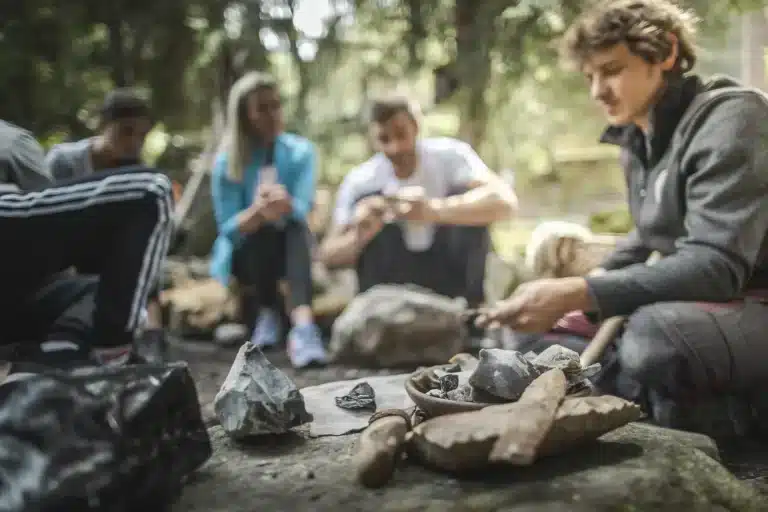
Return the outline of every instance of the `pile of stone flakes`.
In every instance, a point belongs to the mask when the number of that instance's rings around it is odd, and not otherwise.
[[[430,396],[463,402],[500,403],[518,400],[526,388],[539,376],[550,369],[557,368],[564,372],[568,381],[568,395],[587,393],[592,389],[589,379],[600,370],[600,363],[582,367],[578,353],[560,345],[554,345],[539,354],[531,352],[523,354],[519,351],[500,349],[484,349],[479,352],[479,360],[466,354],[461,354],[452,359],[452,365],[434,372],[439,379],[437,387],[426,392]]]

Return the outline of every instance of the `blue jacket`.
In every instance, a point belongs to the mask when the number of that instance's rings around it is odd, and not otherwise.
[[[211,182],[212,199],[218,231],[218,236],[214,244],[210,268],[211,275],[226,286],[230,280],[233,250],[241,243],[241,234],[238,229],[237,214],[251,205],[260,169],[265,165],[266,153],[265,149],[256,149],[252,154],[252,158],[245,168],[242,182],[234,182],[229,179],[227,172],[227,155],[224,151],[217,155],[212,173]],[[315,192],[315,172],[316,158],[314,146],[309,140],[294,134],[282,133],[276,140],[274,158],[278,182],[284,186],[292,199],[292,209],[291,217],[301,220],[305,220],[313,205]]]

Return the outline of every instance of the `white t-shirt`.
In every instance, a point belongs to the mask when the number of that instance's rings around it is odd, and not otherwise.
[[[412,176],[405,180],[397,179],[392,163],[383,154],[379,153],[349,172],[344,179],[337,193],[333,219],[334,226],[351,224],[356,202],[360,199],[373,193],[382,194],[390,194],[406,186],[422,186],[429,198],[442,198],[457,190],[465,189],[469,184],[490,171],[470,145],[460,140],[449,138],[434,138],[417,140],[418,167]],[[410,250],[421,251],[428,249],[433,242],[435,225],[421,223],[407,222],[401,224],[404,234],[404,241]]]

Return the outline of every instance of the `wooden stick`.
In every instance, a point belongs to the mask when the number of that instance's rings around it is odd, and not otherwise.
[[[386,484],[392,477],[396,464],[404,446],[406,435],[410,429],[410,418],[404,411],[396,410],[385,410],[376,413],[371,419],[369,425],[361,435],[358,444],[358,450],[354,459],[354,463],[357,473],[357,479],[363,485],[370,488],[378,488]]]
[[[591,365],[599,361],[606,349],[615,339],[625,322],[627,317],[625,316],[616,316],[603,321],[594,337],[583,352],[580,359],[583,367]],[[661,255],[657,252],[653,252],[647,260],[645,265],[653,265],[661,259]]]

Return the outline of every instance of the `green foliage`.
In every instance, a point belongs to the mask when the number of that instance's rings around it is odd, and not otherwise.
[[[223,105],[232,82],[246,69],[271,69],[281,82],[291,128],[316,141],[330,182],[338,181],[344,172],[368,154],[360,114],[372,95],[395,88],[404,89],[429,106],[434,96],[433,70],[446,65],[458,80],[459,90],[449,101],[427,112],[425,131],[433,135],[455,135],[471,129],[479,150],[494,167],[547,168],[548,156],[562,146],[578,145],[595,137],[603,121],[591,114],[587,93],[579,77],[559,70],[554,42],[588,0],[498,0],[491,2],[460,0],[327,0],[330,7],[322,33],[311,33],[296,21],[296,12],[311,12],[314,0],[136,0],[125,2],[31,0],[5,3],[0,26],[0,87],[4,98],[2,118],[33,130],[46,145],[67,137],[81,137],[90,133],[94,114],[105,93],[116,85],[136,85],[150,90],[157,113],[169,133],[200,131],[210,124],[214,104]],[[755,0],[687,0],[703,20],[702,29],[710,37],[723,29],[731,11],[751,9],[763,4]],[[308,60],[303,50],[314,45],[315,57]],[[265,48],[265,34],[276,47]],[[578,123],[578,137],[572,137],[574,122]]]
[[[594,233],[617,234],[627,234],[633,227],[633,222],[627,209],[619,209],[615,210],[597,213],[590,216],[588,226]]]

